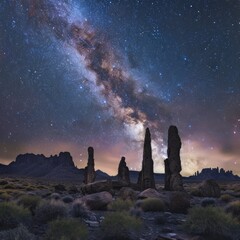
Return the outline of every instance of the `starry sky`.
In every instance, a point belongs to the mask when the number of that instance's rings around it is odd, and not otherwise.
[[[47,156],[64,151],[70,151],[76,164],[79,168],[86,166],[87,146],[93,146],[95,150],[95,168],[100,169],[110,174],[116,174],[119,161],[124,155],[130,169],[140,170],[142,158],[142,148],[145,128],[149,127],[151,131],[154,165],[155,172],[163,172],[163,161],[166,157],[167,149],[166,143],[168,127],[173,124],[178,127],[182,143],[181,155],[182,163],[182,174],[187,176],[204,167],[222,167],[240,175],[240,0],[234,0],[131,0],[0,0],[0,162],[6,164],[15,159],[18,154],[27,152],[42,153]]]

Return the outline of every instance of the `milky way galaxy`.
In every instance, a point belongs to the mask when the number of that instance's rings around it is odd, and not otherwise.
[[[0,87],[4,89],[1,93],[1,156],[2,162],[9,162],[18,154],[26,151],[43,153],[47,155],[67,150],[71,152],[77,165],[81,167],[85,165],[87,146],[92,145],[96,148],[96,166],[110,173],[115,173],[121,155],[126,155],[128,165],[133,169],[139,169],[141,160],[142,144],[145,128],[149,127],[153,136],[153,143],[155,170],[159,172],[163,171],[163,160],[166,154],[166,137],[169,124],[175,124],[179,127],[183,143],[182,153],[184,174],[190,174],[202,167],[223,167],[239,173],[239,147],[237,143],[240,133],[240,119],[239,76],[237,66],[239,62],[237,39],[239,32],[239,15],[234,9],[235,5],[239,7],[238,1],[230,3],[223,1],[221,6],[210,14],[212,5],[201,1],[195,4],[160,3],[156,1],[134,1],[130,2],[122,1],[26,0],[16,1],[12,0],[1,3],[0,8],[5,17],[1,17],[0,36]],[[221,20],[220,15],[223,5],[227,8],[230,18]],[[195,22],[190,24],[189,19]],[[214,42],[218,42],[217,48]]]

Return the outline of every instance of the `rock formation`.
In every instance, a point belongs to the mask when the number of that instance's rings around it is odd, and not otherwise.
[[[178,130],[176,126],[170,126],[168,132],[168,148],[167,153],[168,157],[169,158],[164,161],[165,167],[165,190],[178,191],[182,191],[183,189],[182,177],[180,173],[182,169],[181,166],[180,154],[181,144],[181,140],[178,134]]]
[[[94,151],[93,147],[89,147],[88,150],[88,162],[86,168],[85,166],[84,179],[84,183],[86,184],[94,182],[95,180],[96,175],[94,167]]]
[[[138,180],[138,184],[142,190],[144,190],[148,188],[155,188],[155,184],[153,168],[152,152],[151,143],[151,135],[148,127],[146,130],[144,144],[143,154],[142,169],[139,174]]]
[[[118,171],[118,180],[123,182],[130,183],[129,173],[129,169],[126,164],[125,157],[122,157],[119,164]]]

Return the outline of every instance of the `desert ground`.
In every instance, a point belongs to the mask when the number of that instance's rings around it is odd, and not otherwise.
[[[112,189],[90,194],[84,194],[84,185],[80,183],[58,182],[49,182],[45,180],[18,178],[2,178],[0,180],[0,239],[7,240],[46,240],[77,240],[88,239],[92,240],[103,239],[139,239],[143,240],[178,239],[240,239],[240,182],[218,182],[221,194],[217,197],[203,197],[201,191],[203,183],[194,182],[184,183],[185,192],[171,192],[163,190],[163,183],[156,183],[156,190],[150,189],[140,192],[128,187],[124,187],[116,190]],[[216,189],[206,189],[208,196],[216,194]]]

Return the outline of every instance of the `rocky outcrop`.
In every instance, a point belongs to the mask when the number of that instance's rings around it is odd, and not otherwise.
[[[143,190],[149,188],[155,188],[155,184],[153,168],[152,150],[151,145],[151,136],[149,128],[146,129],[144,144],[143,154],[142,169],[139,174],[138,181],[138,183],[141,189]]]
[[[200,192],[200,195],[203,197],[210,197],[219,198],[221,194],[221,191],[219,186],[215,180],[211,179],[207,180],[206,180],[200,184],[199,188]]]
[[[130,183],[129,173],[129,169],[126,164],[125,157],[122,157],[119,164],[118,171],[118,180],[123,182]]]
[[[84,194],[89,194],[96,193],[100,192],[105,191],[111,192],[112,188],[113,188],[112,181],[104,180],[102,181],[96,181],[92,183],[87,184],[81,188],[81,190],[83,193]]]
[[[143,191],[138,195],[138,199],[153,198],[161,198],[162,196],[157,190],[149,188],[150,189],[147,189]]]
[[[176,191],[182,191],[183,189],[182,177],[180,173],[182,169],[181,166],[180,152],[181,146],[181,140],[178,134],[178,130],[176,126],[170,126],[168,132],[168,148],[167,152],[168,158],[164,161],[165,169],[165,190]]]
[[[211,179],[220,180],[239,180],[240,178],[239,176],[235,175],[234,175],[232,171],[227,171],[222,168],[220,170],[217,166],[217,168],[205,168],[200,171],[202,172],[197,171],[193,176],[190,176],[190,179],[199,180]]]
[[[94,182],[95,180],[96,175],[94,167],[95,163],[94,165],[94,151],[93,147],[89,147],[88,150],[88,160],[86,168],[85,166],[84,179],[84,183],[87,184]]]
[[[102,192],[96,193],[87,195],[83,197],[82,198],[81,200],[87,205],[90,210],[102,210],[106,209],[107,205],[111,203],[113,199],[111,194],[108,192],[104,191]]]
[[[18,176],[44,178],[52,179],[54,178],[59,179],[63,179],[68,178],[68,175],[70,175],[77,178],[79,174],[79,170],[75,166],[72,158],[69,152],[62,152],[58,155],[51,156],[46,158],[42,153],[37,155],[30,153],[18,155],[15,161],[11,162],[9,165],[5,166],[4,171],[1,172],[1,174],[5,174],[11,176]]]

